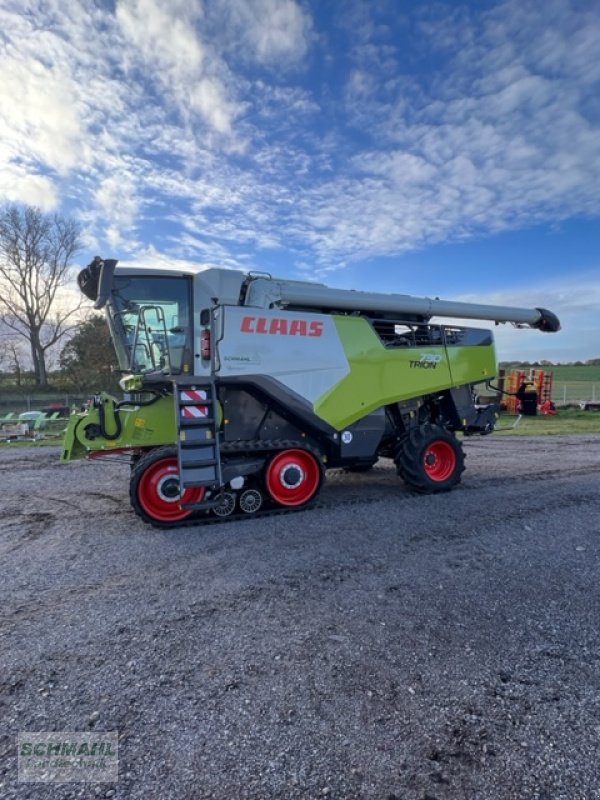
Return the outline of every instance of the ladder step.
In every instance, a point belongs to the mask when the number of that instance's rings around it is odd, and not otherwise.
[[[219,463],[216,459],[212,458],[213,459],[207,460],[201,459],[186,461],[181,464],[183,472],[192,469],[207,467],[213,467]]]
[[[219,482],[215,465],[207,466],[184,468],[180,474],[184,489],[190,486],[217,486]]]
[[[202,426],[207,427],[214,426],[215,421],[213,417],[186,417],[184,418],[180,418],[180,429],[192,428]]]
[[[209,381],[205,382],[191,379],[188,381],[174,382],[174,391],[176,402],[178,441],[178,456],[180,472],[180,481],[182,489],[190,487],[208,487],[216,489],[221,485],[221,468],[216,413],[217,406],[214,385]],[[213,503],[205,503],[191,504],[185,508],[200,509],[212,507]]]
[[[206,462],[210,460],[217,461],[217,450],[214,442],[207,444],[193,447],[183,448],[180,454],[180,459],[183,467],[184,466],[192,461],[202,461]]]
[[[190,447],[207,445],[207,446],[215,444],[215,435],[212,429],[208,427],[193,426],[186,428],[180,429],[179,444],[183,447]]]

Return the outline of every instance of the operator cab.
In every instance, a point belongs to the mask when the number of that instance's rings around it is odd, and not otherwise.
[[[151,378],[193,373],[193,330],[192,275],[168,270],[131,267],[117,268],[117,260],[96,258],[80,272],[77,279],[81,291],[93,301],[96,309],[104,308],[121,371]]]
[[[116,274],[113,280],[109,298],[107,302],[107,317],[121,370],[139,375],[158,373],[162,375],[192,374],[192,332],[191,277],[181,276]]]
[[[219,305],[237,305],[246,276],[242,271],[190,265],[189,271],[163,267],[118,266],[115,259],[103,259],[98,256],[78,274],[78,285],[84,295],[93,301],[96,309],[104,308],[121,371],[138,376],[150,383],[179,375],[204,376],[211,373],[212,354],[211,343],[214,325],[223,321],[218,311]]]

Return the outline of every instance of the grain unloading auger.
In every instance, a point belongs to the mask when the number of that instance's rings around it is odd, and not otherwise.
[[[527,326],[550,332],[559,330],[559,320],[548,310],[484,305],[329,288],[320,284],[274,279],[269,275],[211,268],[183,270],[117,266],[117,261],[96,259],[78,275],[80,290],[106,312],[122,375],[123,400],[104,394],[95,396],[86,411],[71,415],[60,460],[121,455],[131,462],[130,498],[134,511],[146,521],[162,527],[304,507],[317,497],[326,469],[340,467],[359,471],[369,469],[381,456],[394,459],[399,475],[418,493],[448,491],[460,481],[464,466],[463,448],[455,434],[488,434],[494,429],[497,407],[476,405],[473,386],[496,376],[493,336],[490,330],[430,323],[432,317],[481,319]]]

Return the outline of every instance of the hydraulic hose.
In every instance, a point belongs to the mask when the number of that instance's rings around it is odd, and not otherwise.
[[[122,425],[117,405],[114,406],[114,415],[116,430],[115,432],[111,434],[107,432],[105,422],[106,415],[105,414],[104,404],[101,400],[97,405],[98,409],[99,425],[102,437],[110,441],[118,439],[121,435],[122,431]]]

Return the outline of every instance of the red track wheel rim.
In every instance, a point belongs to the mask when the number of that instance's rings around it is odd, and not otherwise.
[[[155,520],[162,522],[176,522],[188,518],[194,511],[181,508],[181,503],[198,503],[202,501],[205,491],[205,487],[187,488],[180,497],[179,480],[179,470],[176,458],[166,457],[155,462],[146,469],[140,479],[138,489],[138,498],[141,506],[146,513]]]
[[[271,498],[281,505],[291,507],[303,505],[313,498],[319,488],[321,477],[321,471],[317,459],[309,452],[299,449],[289,449],[278,454],[270,461],[266,474],[266,485]]]
[[[424,468],[428,478],[433,481],[438,482],[446,481],[452,476],[457,464],[457,458],[455,450],[450,443],[442,440],[431,442],[427,448],[423,457]]]

